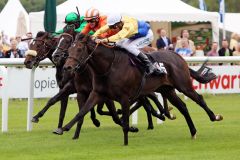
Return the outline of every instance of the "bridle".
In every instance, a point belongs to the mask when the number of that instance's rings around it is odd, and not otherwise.
[[[58,51],[54,54],[59,54],[57,53],[62,52],[65,54],[61,54],[61,58],[67,59],[68,55],[68,48],[70,47],[64,48],[63,48],[59,46],[58,46],[55,48],[61,50],[59,51]],[[71,45],[74,40],[73,36],[71,34],[67,33],[63,33],[60,37],[59,39],[61,39],[61,37],[66,36],[66,37],[70,37],[71,39],[70,43]]]
[[[100,43],[96,43],[96,44],[92,50],[92,52],[86,57],[82,57],[81,60],[78,60],[77,58],[70,56],[69,56],[66,58],[72,59],[78,63],[74,69],[75,71],[80,72],[82,71],[79,71],[83,68],[81,67],[84,66],[84,68],[82,72],[84,71],[87,66],[88,61],[92,59],[94,55],[95,51],[101,42],[101,44],[103,44],[101,41]],[[114,51],[113,49],[114,56],[109,68],[108,67],[107,71],[102,74],[97,75],[99,76],[103,76],[107,75],[110,71],[110,69],[111,69],[114,62],[116,56]],[[80,43],[84,43],[83,44],[87,42],[81,41],[80,42]],[[103,45],[106,46],[106,45],[107,44]],[[86,43],[85,46],[86,48]],[[74,43],[73,45],[75,45]]]
[[[34,38],[33,41],[34,42],[35,40],[35,42],[39,41],[42,42],[44,47],[44,48],[48,51],[43,54],[39,56],[37,54],[36,58],[37,62],[41,61],[41,60],[45,59],[51,50],[55,49],[55,46],[51,45],[49,45],[43,40]]]

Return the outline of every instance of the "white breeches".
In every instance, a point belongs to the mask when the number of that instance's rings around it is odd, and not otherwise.
[[[124,48],[131,53],[136,56],[140,53],[139,48],[142,48],[147,46],[151,44],[153,40],[154,39],[152,30],[150,28],[146,36],[145,37],[141,37],[133,40],[126,38],[121,40],[116,43],[116,45],[122,48]]]

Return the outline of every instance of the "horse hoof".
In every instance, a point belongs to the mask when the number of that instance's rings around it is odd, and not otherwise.
[[[66,126],[62,128],[63,132],[65,131],[67,132],[71,129]]]
[[[140,130],[138,128],[134,127],[130,127],[129,130],[131,132],[138,132]]]
[[[93,121],[93,123],[96,127],[100,127],[100,123],[97,119]]]
[[[148,129],[149,130],[153,130],[155,128],[152,126],[148,126],[147,130]]]
[[[72,137],[72,140],[76,140],[79,139],[79,136],[76,136]]]
[[[63,134],[63,129],[62,128],[58,128],[54,131],[53,132],[54,134],[61,135]]]
[[[172,114],[170,114],[170,118],[168,119],[173,120],[177,119],[176,118],[176,115]]]
[[[158,117],[160,120],[165,121],[165,116],[162,114],[161,113]]]
[[[219,121],[223,120],[223,116],[219,114],[215,116],[217,118],[214,120]]]
[[[122,114],[122,110],[121,109],[117,109],[117,114]]]
[[[192,136],[192,140],[195,140],[197,138],[196,135],[196,134]]]
[[[34,123],[38,123],[40,121],[38,120],[40,119],[33,117],[31,121]]]
[[[168,107],[168,111],[174,110],[173,109],[173,107],[169,106]]]

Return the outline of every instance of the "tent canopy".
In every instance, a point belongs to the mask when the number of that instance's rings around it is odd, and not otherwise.
[[[4,31],[4,35],[5,34],[9,36],[16,36],[17,27],[17,23],[19,15],[22,12],[24,15],[26,20],[27,30],[29,30],[29,18],[28,14],[24,8],[19,0],[8,0],[7,4],[5,6],[1,12],[0,15],[0,31]]]
[[[225,30],[227,30],[227,31],[236,33],[240,34],[240,20],[239,22],[240,17],[240,13],[226,13],[225,16]],[[223,24],[221,22],[220,27],[221,28],[223,28]]]
[[[93,7],[99,9],[101,13],[106,14],[115,13],[119,13],[128,15],[133,16],[140,19],[150,21],[164,21],[169,22],[173,21],[186,22],[205,22],[207,21],[211,22],[213,30],[213,37],[214,41],[218,41],[219,28],[218,27],[219,15],[215,12],[208,12],[197,9],[185,3],[180,0],[148,0],[147,2],[143,0],[114,0],[116,1],[108,0],[69,0],[57,6],[57,23],[58,21],[57,29],[63,27],[63,23],[65,15],[70,12],[76,11],[76,7],[77,5],[82,16],[88,8]],[[43,29],[43,24],[41,24],[43,17],[43,10],[42,12],[30,13],[31,25],[31,30],[36,33],[38,31]]]

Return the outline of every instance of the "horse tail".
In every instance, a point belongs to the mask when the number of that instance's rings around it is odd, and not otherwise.
[[[211,73],[211,68],[207,67],[206,65],[207,61],[205,61],[202,65],[198,71],[195,71],[190,68],[189,69],[191,77],[198,81],[200,83],[204,84],[208,83],[213,80],[217,78],[217,77],[212,71]]]

